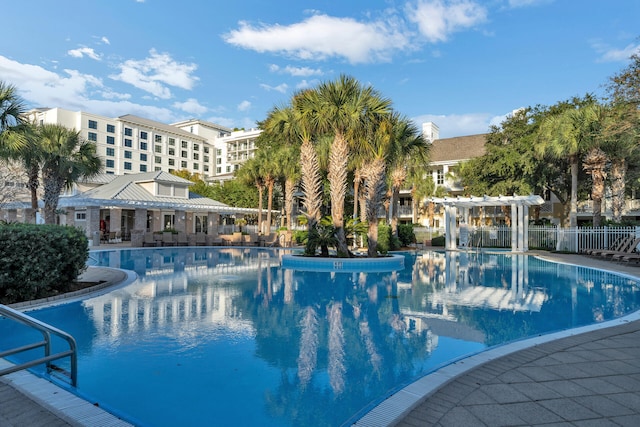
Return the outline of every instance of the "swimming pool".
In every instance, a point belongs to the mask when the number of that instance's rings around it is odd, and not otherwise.
[[[140,278],[130,285],[82,301],[36,310],[29,313],[74,335],[79,345],[79,394],[136,423],[149,426],[200,425],[334,426],[344,424],[405,384],[453,360],[508,341],[611,319],[639,309],[640,295],[637,282],[626,277],[584,268],[551,263],[523,255],[420,252],[405,252],[405,270],[391,273],[340,273],[281,270],[279,257],[290,252],[258,248],[170,248],[160,249],[105,251],[91,253],[101,265],[135,270]],[[0,320],[0,345],[18,345],[30,334],[14,324]]]

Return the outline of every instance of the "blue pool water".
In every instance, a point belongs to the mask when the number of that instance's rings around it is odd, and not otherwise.
[[[353,419],[402,386],[451,361],[509,341],[616,318],[640,308],[640,292],[637,281],[619,275],[583,268],[551,263],[523,255],[422,252],[405,252],[405,270],[388,273],[339,273],[281,270],[279,257],[289,252],[258,248],[169,248],[93,252],[99,265],[135,270],[139,277],[133,284],[81,301],[30,311],[31,315],[73,334],[79,345],[79,395],[143,426],[245,425],[276,426],[338,426]],[[21,326],[0,317],[0,350],[38,338]]]

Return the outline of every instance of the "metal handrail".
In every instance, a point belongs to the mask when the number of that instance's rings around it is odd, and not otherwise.
[[[71,368],[70,372],[62,371],[69,376],[73,387],[77,387],[77,347],[75,339],[67,333],[21,312],[1,304],[0,305],[0,315],[31,327],[42,333],[43,337],[43,341],[25,345],[20,347],[0,352],[0,358],[37,348],[44,347],[44,357],[20,364],[17,364],[5,369],[0,369],[0,376],[11,373],[45,363],[47,368],[47,373],[50,373],[54,366],[51,361],[63,358],[69,356]],[[51,354],[51,334],[55,335],[67,341],[69,345],[69,350]]]

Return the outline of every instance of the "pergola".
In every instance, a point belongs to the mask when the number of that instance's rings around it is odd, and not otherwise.
[[[530,206],[542,205],[545,201],[538,195],[520,196],[516,195],[510,196],[488,196],[484,196],[431,198],[431,202],[443,205],[445,210],[445,250],[457,250],[456,237],[458,233],[458,227],[456,219],[460,209],[462,219],[460,223],[461,232],[468,232],[467,223],[470,208],[476,207],[499,206],[511,206],[511,244],[513,252],[524,252],[528,250],[528,233],[529,211]],[[467,246],[465,241],[461,246]]]

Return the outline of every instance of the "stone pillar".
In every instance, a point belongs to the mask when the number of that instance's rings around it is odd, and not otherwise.
[[[109,232],[120,232],[122,228],[122,208],[111,208],[109,211]]]
[[[174,226],[175,230],[179,231],[180,232],[186,232],[186,212],[183,210],[175,210],[174,215],[175,213],[175,221]]]
[[[217,237],[218,235],[218,228],[220,214],[212,212],[208,212],[207,217],[207,234]]]
[[[17,213],[17,209],[7,209],[5,212],[4,219],[8,222],[16,222],[18,217]]]
[[[100,208],[96,206],[91,206],[86,208],[86,235],[90,242],[91,246],[98,246],[100,243]]]
[[[131,231],[131,247],[139,247],[143,246],[144,237],[144,233],[146,233],[147,217],[147,208],[136,208],[134,212],[134,221],[133,228]]]
[[[61,219],[61,224],[66,225],[73,226],[77,225],[75,223],[75,208],[73,207],[68,207],[65,209],[66,213],[63,218],[62,216]]]

